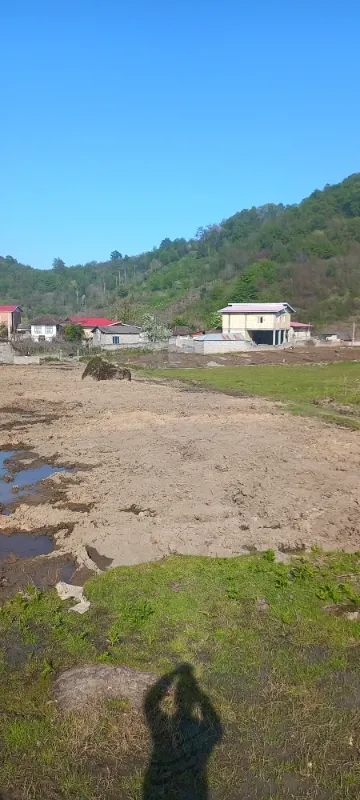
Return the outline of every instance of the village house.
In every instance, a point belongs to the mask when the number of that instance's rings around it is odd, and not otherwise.
[[[288,340],[288,336],[291,326],[291,314],[295,311],[287,302],[278,303],[230,303],[219,312],[222,316],[222,334],[227,336],[238,335],[245,341],[258,345],[281,345]]]
[[[111,350],[126,346],[134,346],[139,345],[145,340],[140,327],[119,322],[114,324],[104,325],[97,325],[92,329],[93,339],[93,345],[107,350]]]
[[[294,341],[301,341],[310,339],[312,335],[312,328],[311,324],[291,321],[290,331],[288,336],[289,342],[292,337]]]
[[[21,321],[22,310],[20,306],[14,305],[0,305],[0,326],[5,326],[7,329],[7,333],[8,339],[12,334],[16,333],[17,328]]]
[[[93,332],[95,328],[99,326],[103,327],[115,324],[117,323],[107,318],[79,316],[74,317],[69,317],[66,321],[79,325],[83,328],[84,338],[90,340],[93,338]]]
[[[36,342],[47,341],[47,342],[63,335],[64,329],[64,323],[55,317],[49,315],[45,315],[35,319],[31,322],[30,331],[31,338]]]

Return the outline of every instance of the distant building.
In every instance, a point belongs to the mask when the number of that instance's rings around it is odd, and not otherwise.
[[[12,305],[0,305],[0,325],[5,325],[7,328],[7,334],[9,338],[13,334],[16,332],[17,328],[21,321],[22,310],[20,306]]]
[[[222,317],[222,333],[226,335],[238,334],[242,336],[245,342],[249,342],[258,345],[280,345],[287,341],[289,331],[291,327],[291,314],[295,310],[286,302],[278,303],[230,303],[224,308],[220,310]]]
[[[108,350],[112,350],[126,346],[134,346],[139,345],[145,340],[140,327],[123,323],[116,323],[108,325],[97,325],[92,329],[93,341],[93,345]]]
[[[31,337],[36,342],[46,341],[48,342],[62,335],[64,330],[64,322],[62,322],[57,318],[50,315],[44,315],[33,320],[30,327]]]
[[[93,339],[93,331],[95,327],[102,326],[107,326],[112,325],[117,323],[107,318],[103,318],[80,316],[76,316],[67,318],[67,322],[72,322],[72,323],[80,325],[83,329],[85,339]]]
[[[292,338],[296,341],[301,340],[305,340],[311,338],[311,332],[312,326],[308,323],[304,323],[296,322],[292,321],[290,326],[292,333]],[[290,335],[288,338],[290,339]]]

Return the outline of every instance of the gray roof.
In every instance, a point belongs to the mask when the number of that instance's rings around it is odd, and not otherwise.
[[[112,335],[116,335],[137,334],[141,333],[141,328],[136,326],[124,324],[114,324],[116,325],[101,326],[97,326],[92,330],[98,330],[102,333]]]
[[[220,332],[218,333],[206,333],[208,334],[192,337],[195,342],[197,341],[246,341],[243,335],[239,333],[235,334],[233,333],[227,334],[223,334]]]
[[[51,315],[44,315],[34,319],[31,321],[31,325],[55,325],[64,324],[60,319]]]

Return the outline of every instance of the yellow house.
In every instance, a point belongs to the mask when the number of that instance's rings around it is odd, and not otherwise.
[[[227,335],[234,334],[240,334],[248,341],[260,345],[280,345],[287,341],[291,325],[291,314],[295,310],[286,302],[279,303],[230,303],[224,308],[220,310],[222,317],[222,333]]]

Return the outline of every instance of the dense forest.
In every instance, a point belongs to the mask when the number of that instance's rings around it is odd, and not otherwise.
[[[40,270],[21,264],[12,256],[0,257],[0,303],[17,303],[21,305],[27,318],[43,313],[53,313],[64,316],[70,313],[104,313],[125,321],[141,321],[144,312],[151,311],[169,324],[213,325],[217,309],[229,301],[265,301],[286,300],[296,308],[298,319],[324,325],[334,321],[360,318],[360,172],[338,184],[315,191],[300,204],[287,206],[270,204],[240,212],[220,223],[198,229],[193,239],[164,239],[158,247],[137,256],[123,255],[114,249],[108,261],[66,266],[60,257],[55,257],[51,270]]]

